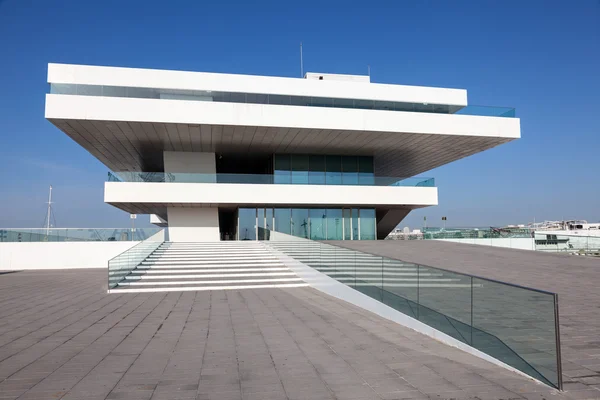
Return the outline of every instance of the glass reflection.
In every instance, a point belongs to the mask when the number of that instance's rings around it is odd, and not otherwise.
[[[326,215],[326,209],[309,209],[310,225],[310,238],[314,240],[325,240],[326,236],[326,222],[327,224]]]
[[[240,208],[238,221],[239,221],[238,228],[238,235],[240,240],[256,240],[256,209],[254,208],[248,209],[244,208]]]
[[[309,224],[308,220],[309,218],[309,209],[292,209],[292,213],[291,224],[292,235],[304,238],[309,238]]]

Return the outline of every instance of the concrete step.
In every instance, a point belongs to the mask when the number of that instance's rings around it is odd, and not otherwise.
[[[133,281],[126,281],[118,285],[122,286],[177,286],[186,285],[203,286],[210,285],[239,284],[256,284],[267,285],[275,283],[297,283],[302,282],[302,279],[297,277],[290,277],[288,278],[274,278],[252,279],[246,279],[230,280],[226,279],[210,280],[181,280],[159,281],[147,281],[143,280]]]
[[[288,276],[296,276],[294,272],[279,271],[275,272],[260,272],[254,273],[250,272],[240,273],[216,273],[176,274],[147,274],[143,272],[136,273],[136,271],[132,271],[132,273],[126,276],[124,280],[147,279],[156,279],[161,280],[170,279],[193,278],[221,278],[226,277],[230,278],[235,277],[268,277],[281,276],[279,277]]]
[[[295,288],[300,288],[310,286],[306,283],[299,282],[301,283],[282,283],[258,284],[230,285],[200,286],[187,286],[165,287],[161,286],[145,287],[124,287],[118,286],[110,291],[112,293],[137,293],[160,292],[200,291],[229,290],[262,289],[275,288],[284,288],[288,289]]]
[[[140,265],[145,266],[165,266],[169,265],[174,266],[180,266],[184,265],[193,266],[211,265],[222,266],[228,266],[232,267],[237,266],[261,266],[284,265],[278,260],[268,260],[264,261],[258,260],[249,260],[233,262],[221,261],[219,262],[197,259],[193,260],[187,261],[159,261],[147,260],[143,261]]]

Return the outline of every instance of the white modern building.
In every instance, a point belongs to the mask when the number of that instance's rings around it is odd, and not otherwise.
[[[437,205],[438,193],[433,179],[417,177],[431,169],[520,137],[520,122],[511,108],[468,106],[466,90],[371,83],[368,76],[307,73],[304,78],[291,78],[56,64],[48,64],[50,92],[46,97],[46,118],[112,170],[105,185],[105,202],[130,213],[151,215],[152,221],[168,228],[169,241],[261,240],[272,230],[314,239],[350,240],[383,239],[412,209]]]

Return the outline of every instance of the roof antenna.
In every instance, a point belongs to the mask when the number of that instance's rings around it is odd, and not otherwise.
[[[301,78],[305,77],[304,76],[303,67],[303,54],[302,41],[300,44],[300,62],[301,74]]]
[[[370,65],[368,65],[368,75],[370,79]]]

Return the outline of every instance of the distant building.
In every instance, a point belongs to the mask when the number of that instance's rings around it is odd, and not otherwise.
[[[438,204],[438,194],[433,179],[414,177],[431,169],[520,137],[520,123],[510,108],[467,106],[467,90],[371,83],[368,76],[307,73],[305,78],[292,78],[55,64],[48,64],[49,93],[46,97],[46,118],[114,172],[105,186],[105,202],[129,213],[152,214],[152,221],[168,228],[171,241],[217,241],[221,239],[261,240],[272,230],[314,239],[359,240],[385,238],[411,210]]]

